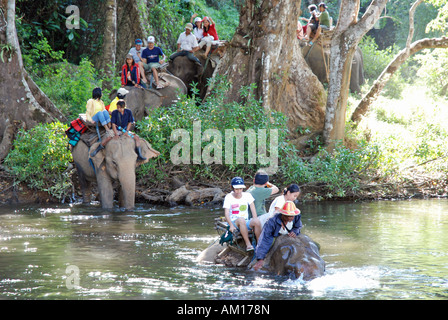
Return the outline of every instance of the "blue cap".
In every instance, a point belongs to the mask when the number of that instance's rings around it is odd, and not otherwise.
[[[235,177],[231,180],[231,184],[233,188],[246,188],[246,185],[245,187],[244,182],[242,178],[240,177]]]
[[[135,44],[143,44],[142,40],[140,39],[136,39],[135,42]]]

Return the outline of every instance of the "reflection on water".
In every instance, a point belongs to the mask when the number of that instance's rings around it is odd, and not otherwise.
[[[218,238],[213,226],[213,219],[223,214],[221,208],[163,208],[141,205],[133,212],[118,211],[110,212],[101,210],[98,206],[66,205],[47,207],[0,207],[0,297],[11,299],[221,299],[448,299],[448,253],[446,247],[448,240],[448,200],[418,200],[393,202],[299,204],[304,225],[303,231],[320,244],[322,257],[326,262],[326,275],[311,281],[295,280],[253,271],[208,264],[198,264],[195,260],[198,254]]]

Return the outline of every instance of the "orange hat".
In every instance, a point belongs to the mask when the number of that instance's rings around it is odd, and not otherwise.
[[[299,214],[300,214],[300,210],[296,208],[294,202],[290,201],[286,201],[282,209],[278,210],[283,214],[289,216],[295,216]]]

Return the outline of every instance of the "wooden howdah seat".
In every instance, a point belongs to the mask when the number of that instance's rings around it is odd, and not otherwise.
[[[233,244],[229,244],[227,241],[225,248],[218,254],[218,258],[219,257],[227,253],[231,250],[243,256],[243,257],[237,264],[237,266],[241,266],[246,262],[253,257],[254,251],[246,252],[246,245],[243,238],[237,229],[233,234]],[[215,227],[220,237],[226,232],[228,227],[228,223],[226,222],[225,217],[215,218]],[[249,231],[249,239],[252,244],[255,235],[254,235],[253,231]]]

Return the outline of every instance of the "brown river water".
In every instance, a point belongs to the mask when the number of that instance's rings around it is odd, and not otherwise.
[[[206,208],[183,207],[169,208],[138,204],[135,211],[103,211],[98,205],[66,204],[47,206],[0,206],[0,299],[34,300],[91,299],[204,300],[373,300],[448,299],[448,199],[429,200],[389,201],[351,203],[297,203],[298,208],[302,211],[303,232],[321,245],[321,257],[326,261],[326,272],[324,276],[310,281],[306,281],[224,266],[196,263],[196,257],[219,237],[213,227],[214,218],[224,214],[220,207]]]

